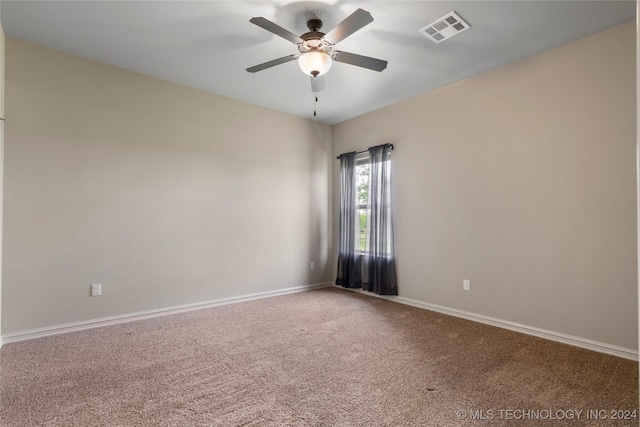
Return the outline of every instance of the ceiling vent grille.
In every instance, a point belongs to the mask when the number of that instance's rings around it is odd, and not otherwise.
[[[470,28],[470,25],[454,12],[450,12],[450,13],[419,30],[424,35],[435,43],[438,44]]]

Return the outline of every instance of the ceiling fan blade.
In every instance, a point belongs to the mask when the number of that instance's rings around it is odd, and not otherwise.
[[[298,54],[294,54],[287,56],[263,63],[246,69],[247,72],[254,73],[278,65],[295,60],[301,55]]]
[[[341,62],[361,67],[380,72],[384,70],[387,66],[388,62],[387,61],[374,58],[341,51],[335,51],[334,54],[333,59],[338,62]]]
[[[315,77],[311,76],[310,78],[311,82],[311,86],[312,92],[316,93],[325,89],[325,82],[324,77],[323,75]]]
[[[361,9],[357,9],[356,11],[346,18],[332,29],[325,35],[325,39],[326,39],[334,44],[336,44],[347,37],[370,23],[374,20],[370,13]]]
[[[254,17],[249,21],[252,23],[295,44],[303,43],[303,41],[300,37],[283,28],[272,22],[263,17]]]

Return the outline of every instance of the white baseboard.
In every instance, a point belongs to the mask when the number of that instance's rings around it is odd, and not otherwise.
[[[628,359],[638,361],[639,359],[639,354],[637,350],[630,349],[561,333],[499,319],[429,303],[398,296],[381,296],[365,291],[358,289],[348,289],[333,285],[339,288],[404,304],[449,315],[514,331],[550,340],[583,348]]]
[[[323,283],[282,289],[201,302],[114,316],[23,331],[0,335],[0,348],[5,344],[48,336],[129,322],[213,307],[247,301],[300,292],[331,286],[408,305],[506,329],[587,349],[628,359],[638,361],[639,357],[638,351],[543,329],[442,306],[398,296],[381,296],[357,289],[346,289],[328,282]]]
[[[5,334],[0,337],[0,347],[4,344],[71,332],[135,321],[207,308],[265,298],[306,291],[332,286],[332,282],[322,283],[288,288],[214,300],[144,311],[133,313],[59,325]]]

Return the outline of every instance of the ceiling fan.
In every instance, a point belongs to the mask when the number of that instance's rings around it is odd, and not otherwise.
[[[313,93],[324,89],[323,75],[331,68],[332,60],[380,72],[387,67],[387,61],[332,49],[336,44],[373,21],[373,18],[370,13],[361,9],[357,10],[342,21],[326,34],[320,31],[323,24],[320,19],[311,19],[307,22],[308,32],[298,36],[263,17],[253,17],[250,22],[297,45],[299,53],[286,56],[245,69],[249,72],[253,73],[294,60],[298,60],[299,65],[304,73],[311,76],[311,85]]]

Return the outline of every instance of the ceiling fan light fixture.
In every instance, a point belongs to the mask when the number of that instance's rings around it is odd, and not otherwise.
[[[332,64],[332,59],[330,55],[321,51],[311,51],[303,54],[298,58],[298,62],[301,69],[305,74],[316,77],[324,74],[329,71]]]

